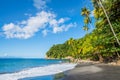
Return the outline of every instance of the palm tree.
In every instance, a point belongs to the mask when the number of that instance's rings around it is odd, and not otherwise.
[[[69,46],[69,53],[70,53],[72,57],[76,58],[76,47],[75,40],[72,38],[70,38],[67,43]]]
[[[67,43],[69,44],[67,45],[71,45],[73,43],[74,39],[72,38],[70,38]]]
[[[88,26],[83,26],[83,30],[85,30],[88,34],[88,28],[89,30]]]
[[[116,35],[116,34],[111,23],[107,13],[106,10],[103,5],[101,0],[99,0],[99,3],[98,1],[98,0],[96,1],[98,2],[102,8],[104,12],[108,22],[111,30],[119,46],[120,46],[120,42]]]
[[[85,26],[83,26],[83,29],[88,32],[88,28],[89,30],[88,25],[89,23],[91,26],[91,20],[89,16],[90,16],[90,10],[88,10],[85,6],[83,9],[82,7],[81,15],[85,17],[84,20]]]
[[[85,7],[83,8],[82,9],[81,15],[85,16],[89,16],[90,15],[90,11]]]

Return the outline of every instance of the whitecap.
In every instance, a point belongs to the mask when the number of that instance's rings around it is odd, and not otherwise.
[[[12,73],[4,74],[0,75],[0,80],[16,80],[29,77],[43,76],[47,75],[51,75],[59,73],[65,71],[69,70],[74,68],[76,64],[68,63],[64,63],[60,64],[56,64],[42,67],[31,68],[27,70],[19,71],[21,72]]]

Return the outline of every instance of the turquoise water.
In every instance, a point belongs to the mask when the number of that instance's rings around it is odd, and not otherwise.
[[[65,61],[63,60],[53,60],[39,59],[0,59],[0,74],[11,73],[16,72],[27,69],[35,67],[48,66],[46,65],[57,64]]]
[[[17,59],[13,58],[0,58],[0,80],[52,80],[54,79],[54,75],[61,72],[69,70],[74,68],[76,64],[68,63],[64,63],[67,62],[69,61],[67,60],[61,60],[55,59],[51,60],[50,58],[50,60],[46,59],[21,59],[15,58]]]

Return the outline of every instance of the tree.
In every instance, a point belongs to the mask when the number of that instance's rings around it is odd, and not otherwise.
[[[85,6],[83,9],[82,7],[81,15],[85,17],[84,20],[85,27],[84,25],[83,28],[83,29],[88,32],[88,28],[89,30],[88,25],[90,22],[91,24],[90,16],[89,18],[90,12]]]
[[[109,57],[115,55],[115,53],[119,53],[119,48],[116,44],[116,41],[117,43],[119,45],[118,43],[119,39],[117,42],[116,40],[115,42],[116,38],[115,39],[114,41],[113,31],[111,34],[111,26],[109,24],[110,22],[111,24],[114,32],[117,38],[119,38],[120,40],[119,35],[119,32],[120,28],[116,26],[120,24],[118,23],[119,21],[120,9],[116,9],[118,8],[118,4],[120,3],[120,1],[118,2],[118,0],[111,0],[107,1],[107,0],[106,1],[96,0],[91,0],[93,1],[94,9],[95,7],[94,11],[94,15],[96,19],[96,24],[95,22],[98,31],[97,32],[96,34],[99,34],[99,36],[104,36],[101,38],[101,42],[104,47],[101,51],[101,54],[102,52],[103,56],[107,56]],[[101,1],[101,5],[100,3],[99,1]],[[109,23],[108,23],[108,19],[109,19]],[[98,46],[100,45],[98,44],[97,44]],[[104,3],[104,7],[103,5]],[[106,17],[107,15],[107,19]],[[108,17],[109,16],[111,17]]]
[[[106,10],[102,4],[102,2],[103,1],[99,0],[99,2],[104,12],[108,22],[112,32],[119,46],[120,46],[120,43],[118,38],[117,37],[112,25],[108,16]]]
[[[53,45],[47,53],[48,56],[54,58],[64,58],[70,56],[74,58],[75,59],[86,59],[99,60],[100,62],[107,61],[111,61],[115,59],[119,59],[117,58],[120,57],[120,48],[116,39],[113,35],[113,32],[111,32],[111,28],[109,24],[110,22],[114,30],[116,37],[117,35],[118,41],[120,38],[120,5],[120,0],[101,0],[91,0],[93,1],[94,9],[95,27],[95,29],[90,33],[89,33],[83,37],[78,39],[75,39],[71,38],[64,43],[62,44]],[[89,15],[90,15],[90,11],[86,8],[82,8],[81,16],[82,14],[85,18],[84,19],[85,26],[84,24],[84,30],[88,31],[88,24],[92,23],[91,22]],[[107,15],[108,18],[106,18],[106,15]],[[101,5],[100,2],[101,1]],[[108,21],[109,18],[109,22]],[[106,11],[106,14],[105,13]]]

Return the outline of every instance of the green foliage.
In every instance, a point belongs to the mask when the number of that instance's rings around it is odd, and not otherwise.
[[[67,57],[67,49],[69,49],[67,45],[66,44],[62,45],[64,44],[59,44],[57,45],[53,45],[50,50],[46,53],[47,57],[54,58],[59,58],[60,59],[65,57],[66,55]]]
[[[113,35],[106,18],[104,13],[101,7],[99,4],[98,0],[92,0],[94,8],[93,13],[94,11],[94,17],[96,21],[95,22],[95,28],[91,33],[87,34],[82,38],[76,39],[71,38],[64,43],[62,44],[53,45],[50,49],[46,54],[48,57],[53,58],[64,58],[70,56],[74,58],[75,59],[89,59],[102,61],[105,60],[116,59],[120,57],[120,48],[116,41],[114,36]],[[102,0],[102,2],[104,6],[107,11],[109,17],[112,25],[117,36],[120,41],[120,8],[120,0]],[[90,12],[87,8],[82,8],[81,16],[82,14],[85,18],[84,19],[85,26],[82,28],[87,31],[88,31],[88,23],[91,23],[90,16],[89,18]]]
[[[83,27],[84,30],[87,31],[88,31],[89,27],[88,29],[88,24],[91,23],[91,20],[89,16],[90,16],[90,10],[85,7],[81,9],[82,11],[81,10],[81,15],[85,17],[84,19],[84,23],[85,25]]]

